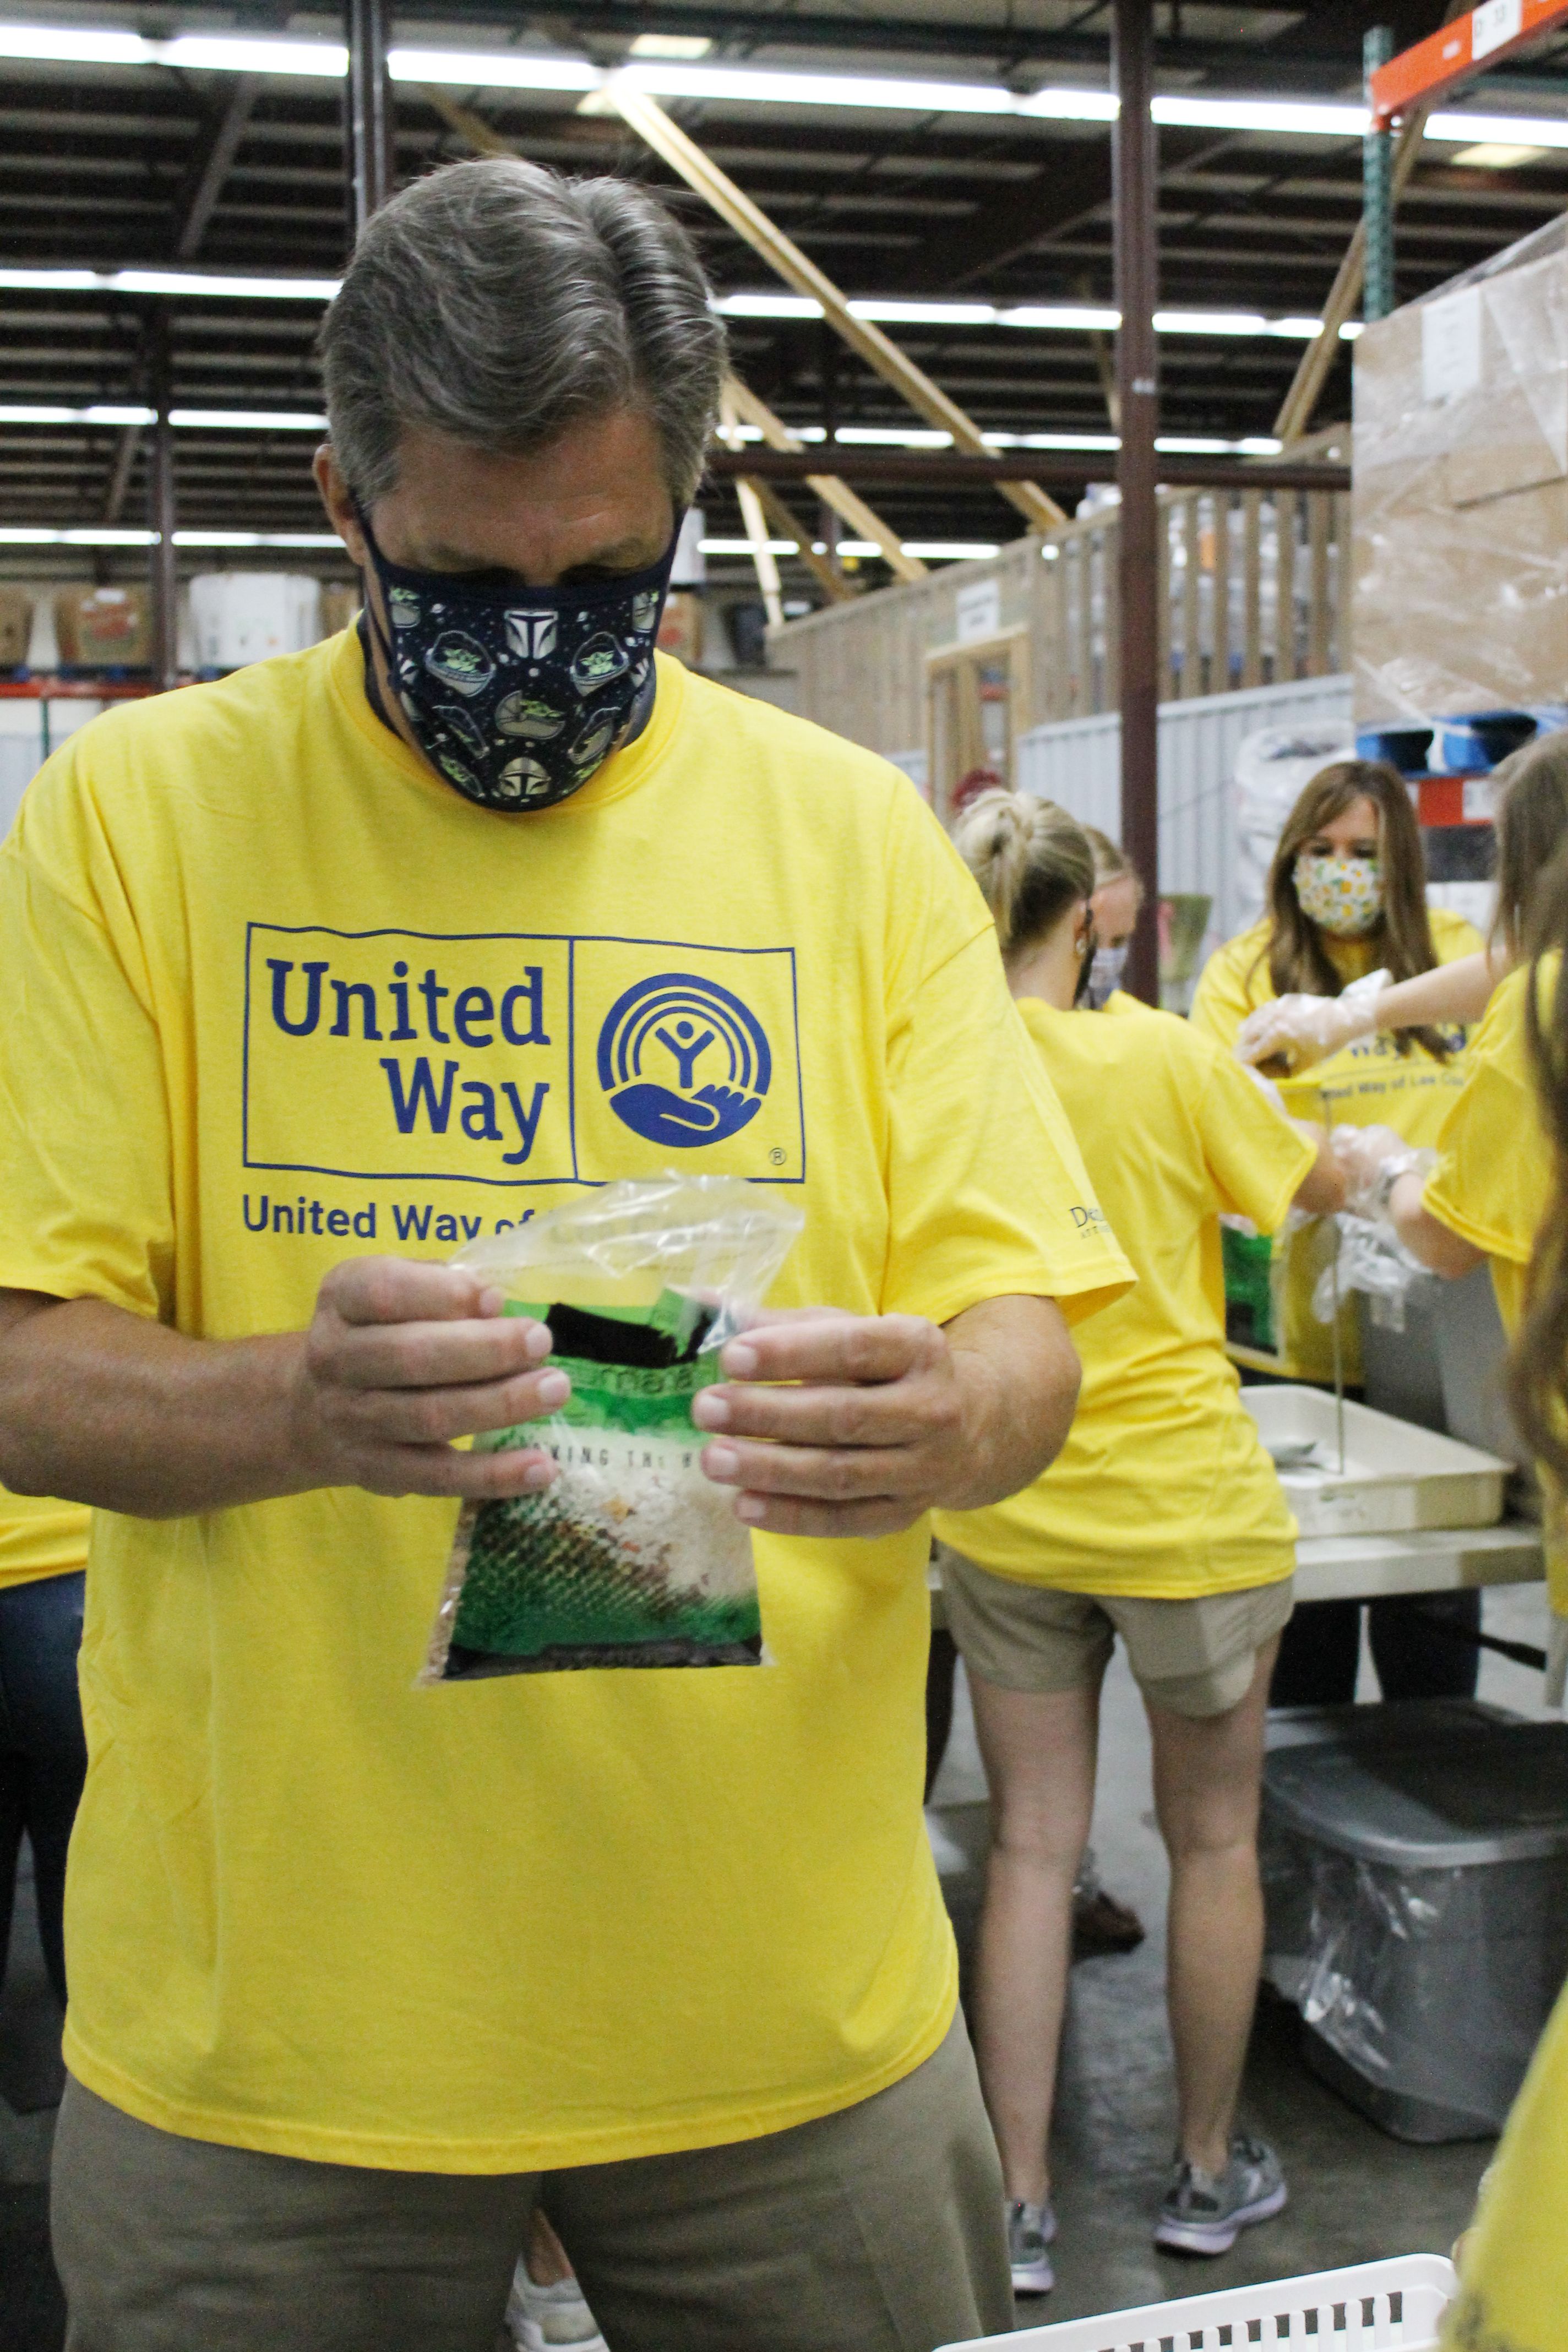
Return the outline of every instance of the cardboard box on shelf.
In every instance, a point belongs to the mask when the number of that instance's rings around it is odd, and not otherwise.
[[[63,667],[104,669],[145,669],[153,659],[152,628],[147,593],[141,586],[72,587],[58,592],[55,600],[55,619],[59,661]]]
[[[1354,346],[1352,646],[1357,722],[1553,704],[1568,700],[1568,222],[1559,219],[1459,279],[1365,329]]]
[[[703,611],[700,594],[685,591],[674,591],[668,596],[657,640],[659,649],[677,657],[689,668],[696,669],[700,663],[703,642]]]

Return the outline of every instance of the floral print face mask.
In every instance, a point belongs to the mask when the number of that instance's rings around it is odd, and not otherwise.
[[[1384,894],[1381,863],[1377,857],[1325,856],[1304,852],[1297,858],[1294,872],[1297,898],[1303,915],[1332,937],[1349,939],[1362,938],[1375,928],[1384,909]]]

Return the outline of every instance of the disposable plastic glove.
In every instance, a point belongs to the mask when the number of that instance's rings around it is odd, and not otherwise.
[[[1349,985],[1338,998],[1290,992],[1259,1008],[1244,1020],[1235,1040],[1235,1055],[1246,1065],[1254,1065],[1284,1054],[1296,1072],[1309,1067],[1375,1031],[1375,1000],[1392,978],[1387,970],[1379,970]]]
[[[1390,1127],[1376,1125],[1364,1127],[1337,1126],[1331,1130],[1331,1149],[1346,1179],[1345,1209],[1351,1215],[1376,1223],[1387,1223],[1390,1192],[1401,1175],[1410,1173],[1428,1174],[1436,1163],[1436,1153],[1428,1149],[1411,1146]]]

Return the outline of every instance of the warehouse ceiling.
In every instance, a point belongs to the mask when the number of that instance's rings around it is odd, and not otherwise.
[[[110,65],[0,60],[0,269],[160,268],[324,278],[342,266],[345,215],[341,88],[332,81],[155,65]],[[849,294],[1028,305],[1111,300],[1110,131],[1103,121],[670,99],[669,110],[714,160]],[[500,50],[519,43],[609,66],[650,35],[708,42],[703,62],[1058,88],[1108,89],[1110,9],[1081,0],[853,0],[853,5],[598,0],[555,11],[447,0],[397,10],[394,37],[405,45]],[[1360,140],[1167,126],[1160,133],[1161,302],[1171,309],[1318,315],[1360,213]],[[1403,47],[1442,22],[1442,2],[1260,8],[1176,4],[1156,7],[1158,87],[1163,91],[1355,101],[1366,26],[1389,22]],[[1106,436],[1109,347],[1089,331],[895,323],[887,330],[988,431]],[[1568,147],[1461,164],[1455,144],[1428,144],[1400,211],[1397,254],[1400,299],[1421,293],[1536,227],[1568,204]],[[132,293],[0,286],[5,357],[0,402],[74,407],[144,402],[147,298]],[[180,297],[170,299],[176,409],[311,414],[320,401],[312,349],[320,300]],[[629,172],[670,194],[695,228],[721,292],[780,290],[763,265],[590,96],[448,86],[445,91],[526,155],[571,173]],[[135,425],[0,423],[0,526],[84,529],[145,522],[146,434]],[[184,427],[176,435],[178,520],[184,528],[305,534],[321,528],[309,477],[310,429]],[[739,372],[792,425],[854,433],[918,422],[817,320],[734,318],[731,325]],[[1268,434],[1302,347],[1279,336],[1162,334],[1162,433],[1235,441]],[[128,30],[160,40],[194,32],[341,39],[341,19],[273,5],[195,9],[83,5],[19,12],[11,23]],[[875,502],[906,539],[989,541],[1013,535],[1016,521],[993,491],[881,490]],[[1549,42],[1465,93],[1464,104],[1497,113],[1568,116],[1567,47]],[[405,179],[469,152],[419,85],[396,84],[397,167]],[[1325,422],[1348,413],[1349,358],[1341,356],[1319,412]],[[710,531],[739,530],[728,491],[713,493]]]

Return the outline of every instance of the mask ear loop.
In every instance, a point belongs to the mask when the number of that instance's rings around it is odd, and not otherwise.
[[[1073,999],[1073,1008],[1078,1010],[1088,995],[1090,988],[1093,961],[1098,949],[1098,933],[1093,913],[1090,909],[1086,912],[1085,930],[1078,946],[1080,966]]]

